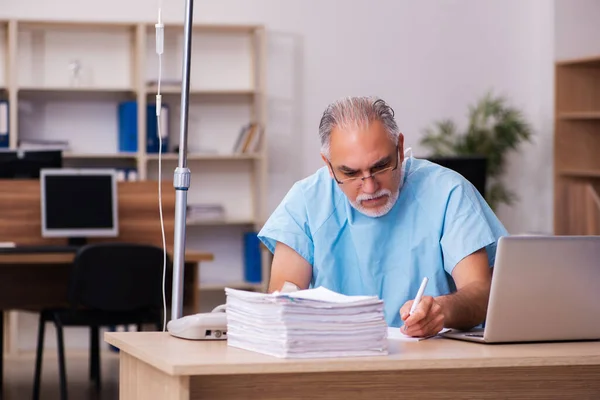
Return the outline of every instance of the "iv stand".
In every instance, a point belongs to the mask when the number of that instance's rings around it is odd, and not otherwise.
[[[182,74],[181,101],[180,128],[179,159],[178,167],[174,170],[174,187],[176,191],[175,216],[173,274],[172,289],[171,320],[182,318],[184,272],[186,233],[186,214],[188,189],[190,185],[191,173],[187,165],[187,140],[190,81],[191,50],[193,15],[193,0],[186,0],[186,9],[184,31],[184,44]]]

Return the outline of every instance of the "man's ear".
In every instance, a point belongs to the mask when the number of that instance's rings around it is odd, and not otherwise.
[[[398,138],[398,148],[400,160],[403,161],[404,159],[404,137],[402,133],[399,133]]]
[[[331,169],[330,164],[327,158],[323,153],[321,153],[321,157],[323,161],[328,168],[329,173],[331,178],[334,178],[333,173]]]

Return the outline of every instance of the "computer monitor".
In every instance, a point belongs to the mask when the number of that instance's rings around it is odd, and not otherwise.
[[[436,157],[428,157],[425,159],[450,169],[460,174],[472,184],[479,191],[482,196],[485,196],[487,165],[487,159],[483,156],[472,156],[458,156]]]
[[[40,170],[44,168],[62,168],[62,150],[12,150],[4,149],[0,151],[0,179],[38,179],[40,176]]]
[[[86,238],[95,237],[118,237],[118,212],[116,171],[112,169],[42,169],[40,179],[41,197],[42,237],[60,237],[69,238],[69,245],[82,245],[86,243]]]

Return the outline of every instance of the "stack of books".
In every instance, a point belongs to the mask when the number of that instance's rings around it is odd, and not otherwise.
[[[313,358],[387,355],[387,325],[384,319],[383,302],[376,296],[346,296],[321,287],[314,289],[302,290],[289,293],[278,293],[266,294],[226,288],[228,346],[234,347],[282,358]]]

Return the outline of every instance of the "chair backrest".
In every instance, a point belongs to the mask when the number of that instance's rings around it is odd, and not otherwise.
[[[162,302],[163,249],[150,245],[118,243],[102,243],[83,246],[76,254],[73,269],[70,280],[68,297],[72,307],[84,307],[106,311],[129,311],[161,308]]]

